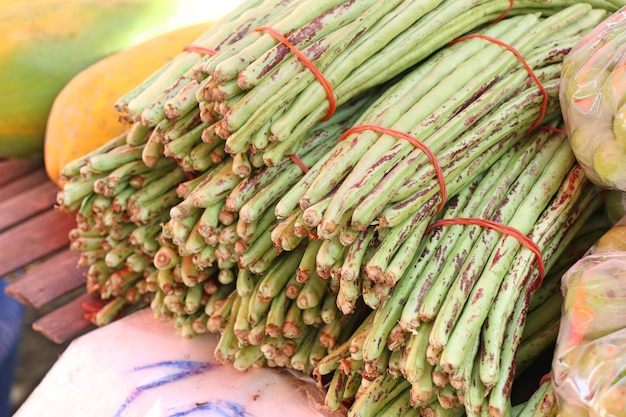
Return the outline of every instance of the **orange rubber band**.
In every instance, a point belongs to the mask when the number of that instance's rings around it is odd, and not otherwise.
[[[217,54],[217,51],[213,49],[196,45],[187,45],[183,47],[183,51],[200,53],[201,54],[211,55],[212,56]]]
[[[343,133],[339,139],[339,141],[343,140],[352,133],[356,133],[370,130],[405,139],[406,140],[417,148],[423,151],[427,155],[435,169],[440,187],[441,199],[438,211],[441,211],[447,199],[447,190],[444,173],[439,164],[436,157],[432,152],[425,144],[409,134],[397,130],[376,125],[366,124],[351,127]]]
[[[538,261],[538,268],[540,275],[539,282],[535,287],[535,289],[541,286],[545,272],[545,266],[542,257],[541,251],[537,244],[518,230],[512,227],[493,221],[479,218],[446,218],[435,221],[427,228],[426,233],[439,226],[452,225],[461,225],[472,224],[489,228],[502,232],[510,236],[515,238],[523,244],[534,253]]]
[[[448,44],[451,45],[466,40],[476,38],[483,39],[496,44],[505,48],[512,52],[520,61],[533,80],[537,85],[543,97],[540,114],[539,118],[535,121],[528,131],[527,133],[531,133],[534,129],[538,127],[540,123],[544,118],[547,111],[548,101],[548,94],[541,82],[532,69],[522,56],[516,49],[502,41],[486,35],[480,34],[471,34],[456,39]]]
[[[309,169],[302,161],[299,157],[294,154],[289,154],[290,159],[306,174],[309,170]]]
[[[497,18],[491,22],[490,23],[490,24],[494,24],[497,23],[505,18],[513,8],[514,6],[514,0],[510,0],[510,4],[508,8]]]
[[[263,26],[254,29],[254,31],[259,31],[268,33],[274,37],[291,50],[300,60],[315,76],[325,90],[329,104],[329,110],[327,115],[322,120],[324,121],[329,119],[335,113],[336,107],[336,102],[333,90],[331,84],[313,62],[290,42],[287,38],[271,27]]]

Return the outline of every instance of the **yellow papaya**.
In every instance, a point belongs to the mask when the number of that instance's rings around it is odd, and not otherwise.
[[[124,123],[124,118],[114,110],[114,104],[119,97],[136,86],[182,51],[184,46],[191,43],[210,27],[210,23],[205,22],[172,31],[106,57],[78,73],[61,91],[55,99],[51,108],[47,124],[44,147],[44,160],[47,173],[51,180],[62,186],[63,181],[60,176],[61,169],[69,162],[85,154],[124,132],[128,125]]]
[[[0,96],[0,157],[43,158],[44,134],[48,115],[54,99],[69,80],[81,70],[107,56],[172,30],[205,21],[211,16],[211,3],[203,0],[4,0],[0,6],[0,26],[3,32],[0,40],[0,82],[2,89]]]

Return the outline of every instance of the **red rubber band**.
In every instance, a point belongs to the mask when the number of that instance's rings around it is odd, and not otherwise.
[[[483,39],[496,44],[505,48],[512,52],[520,61],[533,80],[537,85],[543,97],[540,114],[539,118],[535,121],[528,131],[527,133],[531,133],[534,129],[538,127],[540,123],[544,118],[547,111],[548,101],[548,94],[541,82],[535,74],[532,69],[522,56],[516,49],[502,41],[486,35],[480,34],[472,34],[455,39],[448,44],[451,45],[466,40],[476,38]]]
[[[294,154],[289,154],[290,159],[306,174],[309,170],[309,169],[302,161],[299,157]]]
[[[101,301],[95,299],[91,301],[93,301],[94,305],[85,301],[81,302],[81,306],[83,310],[83,318],[88,321],[91,321],[96,314],[103,308],[105,304]]]
[[[550,373],[545,374],[540,380],[539,384],[540,386],[544,384],[546,382],[548,382],[552,380],[552,372],[548,372]]]
[[[445,218],[433,222],[426,230],[427,233],[435,227],[449,225],[461,225],[472,224],[489,228],[502,232],[510,236],[515,238],[523,244],[534,253],[538,261],[538,269],[540,274],[539,281],[535,288],[537,288],[541,286],[545,272],[545,266],[542,257],[541,251],[537,244],[518,230],[512,227],[493,221],[479,218]]]
[[[343,140],[352,133],[356,133],[370,130],[405,139],[406,140],[417,148],[423,151],[427,155],[435,169],[440,187],[441,199],[438,209],[440,211],[447,200],[447,189],[444,174],[435,156],[432,152],[425,144],[409,134],[397,130],[376,125],[366,124],[354,126],[344,132],[339,139],[339,141]]]
[[[554,132],[563,134],[567,134],[567,132],[563,129],[555,127],[549,126],[539,126],[538,129]]]
[[[505,18],[513,8],[514,6],[514,0],[510,0],[510,4],[508,8],[497,18],[491,22],[490,23],[490,24],[494,24],[497,23]]]
[[[568,244],[566,247],[567,252],[575,259],[578,260],[582,257],[581,256],[580,254],[572,244]]]
[[[211,55],[212,56],[217,54],[217,51],[213,49],[196,45],[187,45],[183,47],[183,51],[200,53],[201,54]]]
[[[102,307],[102,305],[99,305],[95,306],[85,301],[84,300],[81,304],[81,307],[88,313],[97,313]]]
[[[271,27],[262,26],[254,29],[254,31],[260,31],[268,33],[274,37],[290,49],[300,60],[314,75],[321,84],[325,91],[329,102],[329,110],[327,115],[322,119],[323,121],[327,120],[335,113],[336,107],[336,102],[333,90],[331,84],[313,62],[290,42],[287,38]]]

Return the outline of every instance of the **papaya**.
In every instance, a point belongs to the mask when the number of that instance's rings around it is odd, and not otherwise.
[[[43,158],[44,138],[47,119],[52,104],[59,91],[80,71],[105,57],[175,29],[206,21],[211,14],[211,3],[203,0],[4,0],[0,6],[0,26],[3,30],[0,42],[0,83],[2,90],[0,97],[0,157],[33,158]]]
[[[182,28],[163,34],[144,42],[108,56],[84,69],[71,79],[55,98],[48,117],[44,145],[44,161],[47,174],[51,180],[62,186],[63,182],[60,172],[67,163],[84,155],[123,133],[130,126],[122,113],[115,112],[114,105],[119,97],[136,86],[182,51],[184,46],[190,44],[206,30],[210,27],[209,21]]]

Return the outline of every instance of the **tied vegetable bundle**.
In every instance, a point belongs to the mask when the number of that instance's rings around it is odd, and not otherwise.
[[[346,410],[349,415],[377,415],[382,408],[397,414],[452,415],[508,415],[513,379],[556,339],[561,299],[554,277],[575,260],[565,249],[569,243],[584,246],[590,236],[609,227],[601,209],[601,190],[587,180],[559,126],[558,90],[563,59],[575,43],[618,6],[607,3],[545,2],[511,2],[265,1],[249,2],[212,27],[191,47],[117,102],[134,123],[126,133],[63,168],[67,181],[57,201],[61,210],[76,211],[78,227],[71,233],[72,247],[81,253],[81,264],[87,266],[87,290],[108,303],[92,317],[101,326],[126,311],[149,305],[160,320],[172,320],[185,337],[207,332],[220,333],[216,357],[242,370],[254,365],[288,367],[316,376],[328,385],[327,408]],[[274,29],[314,63],[332,87],[332,98],[298,56],[266,29]],[[515,229],[518,236],[473,223],[462,224],[468,217]]]

